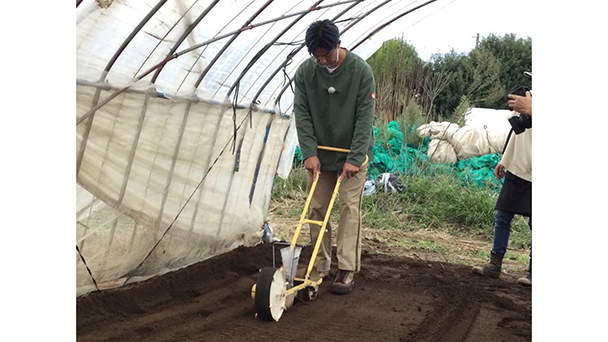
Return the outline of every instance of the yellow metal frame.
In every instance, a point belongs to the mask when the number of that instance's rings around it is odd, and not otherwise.
[[[288,296],[298,291],[306,288],[310,286],[317,286],[323,282],[322,277],[315,281],[311,280],[310,277],[325,231],[328,222],[330,217],[331,211],[343,177],[341,175],[335,185],[332,196],[330,200],[326,214],[323,221],[310,220],[306,218],[311,200],[315,191],[318,181],[320,173],[316,173],[314,177],[312,185],[293,238],[290,245],[290,253],[292,253],[296,245],[302,226],[306,223],[316,224],[321,226],[317,240],[315,244],[307,270],[304,278],[295,278],[294,280],[303,282],[302,283],[289,289],[284,294]],[[324,146],[318,146],[318,149],[338,152],[349,153],[350,149],[346,149]],[[368,162],[368,158],[367,154],[365,160],[361,167],[365,166]]]

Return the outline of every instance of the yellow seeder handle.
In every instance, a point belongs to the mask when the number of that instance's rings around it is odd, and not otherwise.
[[[324,146],[320,146],[320,145],[316,148],[323,150],[338,152],[349,153],[352,151],[348,149]],[[364,162],[362,163],[361,167],[365,166],[368,162],[369,159],[367,155],[366,154]]]
[[[328,223],[332,207],[342,180],[341,176],[337,181],[332,194],[324,220],[322,221],[309,220],[306,216],[308,212],[309,206],[317,185],[318,179],[318,174],[314,176],[310,191],[306,201],[292,240],[290,246],[290,253],[294,249],[298,239],[303,224],[308,223],[319,225],[321,228],[311,256],[305,277],[304,283],[289,290],[288,294],[299,290],[311,284],[310,276],[317,254],[321,244],[327,223]],[[318,146],[319,149],[338,152],[349,153],[351,150],[340,148],[322,146]],[[365,160],[361,167],[365,166],[367,164],[369,159],[366,154]],[[319,280],[316,285],[320,284],[323,280]]]

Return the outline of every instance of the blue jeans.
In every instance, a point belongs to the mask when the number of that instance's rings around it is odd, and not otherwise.
[[[494,235],[493,242],[492,252],[504,254],[506,251],[508,246],[512,220],[515,214],[511,212],[499,210],[496,210],[495,217]],[[528,223],[531,230],[532,230],[532,216],[530,215]],[[530,250],[530,258],[532,258],[532,247]]]

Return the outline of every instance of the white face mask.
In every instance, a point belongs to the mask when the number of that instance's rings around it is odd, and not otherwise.
[[[328,71],[333,72],[331,71],[335,70],[337,63],[338,65],[339,59],[339,49],[336,49],[336,62],[331,65],[332,66],[325,65]]]
[[[324,67],[331,71],[332,70],[336,68],[335,66],[338,64],[339,60],[339,49],[336,49],[336,58],[335,62],[330,65],[323,64],[321,63],[313,56],[312,57],[316,64],[320,67]]]

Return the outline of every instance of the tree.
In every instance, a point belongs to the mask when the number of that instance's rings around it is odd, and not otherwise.
[[[491,53],[500,63],[500,70],[499,77],[500,83],[505,87],[505,93],[504,97],[482,104],[486,107],[493,108],[505,108],[506,104],[506,94],[518,87],[523,85],[531,87],[531,80],[524,76],[523,71],[532,71],[532,41],[529,36],[525,39],[517,38],[515,34],[506,34],[502,37],[492,34],[482,39],[479,45],[476,49],[483,49]]]
[[[531,81],[524,76],[522,72],[531,70],[531,38],[522,39],[513,34],[506,34],[503,38],[492,34],[481,40],[480,44],[468,54],[457,53],[453,50],[443,55],[437,54],[432,56],[430,61],[425,63],[420,60],[414,47],[407,44],[402,38],[389,40],[372,56],[367,60],[373,70],[376,82],[376,113],[386,123],[403,114],[404,110],[413,99],[424,113],[427,121],[451,120],[455,114],[461,115],[470,106],[499,109],[506,109],[507,93],[521,85],[531,86]]]
[[[473,106],[485,103],[493,103],[505,98],[506,95],[505,88],[500,81],[500,77],[501,63],[490,51],[483,48],[476,48],[469,54],[470,62],[463,65],[468,85],[465,95],[468,102]]]
[[[461,97],[467,92],[468,82],[465,76],[465,65],[470,63],[468,55],[456,53],[453,49],[444,55],[436,54],[432,56],[431,61],[435,70],[444,70],[451,75],[451,80],[443,89],[435,99],[436,121],[446,120],[450,118],[461,101]]]
[[[531,38],[522,39],[513,34],[506,34],[503,38],[492,34],[487,37],[483,38],[478,46],[467,54],[458,54],[453,50],[446,54],[433,56],[432,61],[436,68],[443,66],[449,71],[453,73],[453,79],[436,98],[435,105],[438,117],[451,118],[457,112],[461,114],[467,105],[486,108],[506,109],[507,93],[522,85],[531,86],[531,81],[524,76],[523,71],[531,71],[532,49]],[[498,65],[498,80],[494,77]],[[492,81],[496,84],[487,84]]]
[[[415,85],[418,73],[422,63],[415,49],[402,39],[393,39],[384,43],[382,47],[371,56],[368,61],[373,71],[376,84],[376,98],[375,105],[376,114],[386,123],[392,121],[401,114],[415,93],[417,89]]]
[[[421,83],[422,89],[422,93],[421,102],[426,114],[426,122],[438,120],[434,106],[435,100],[440,93],[450,84],[455,77],[455,73],[453,71],[449,71],[445,65],[437,64],[430,62],[425,65],[424,79]]]

